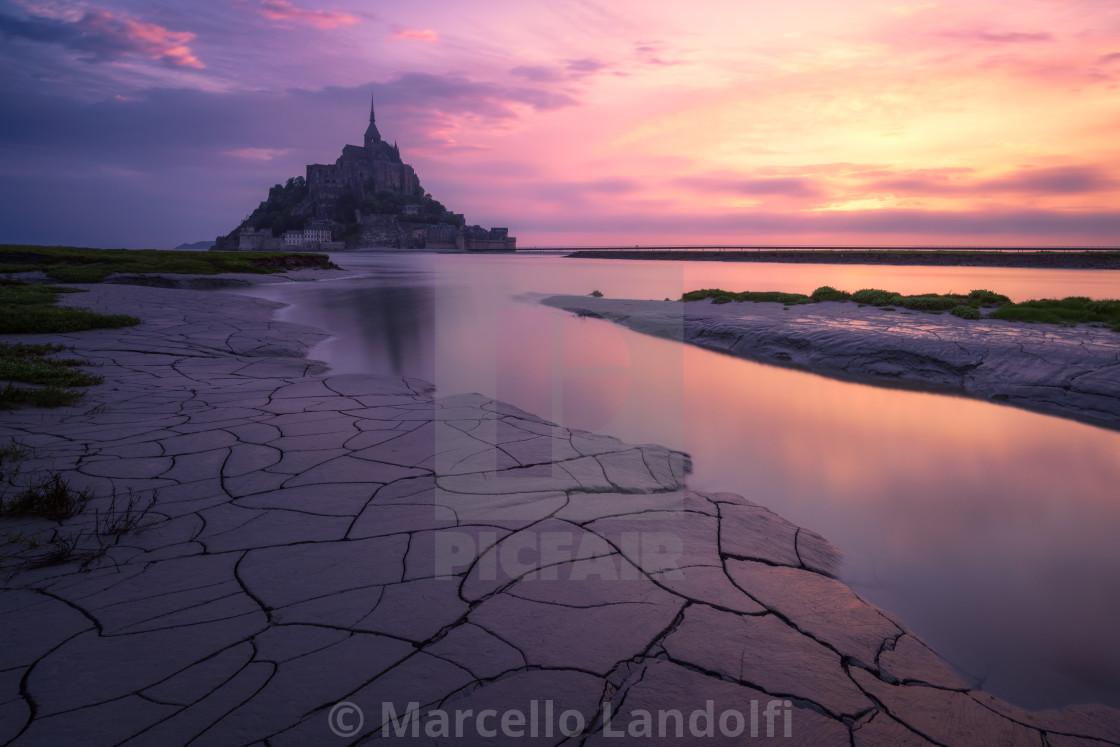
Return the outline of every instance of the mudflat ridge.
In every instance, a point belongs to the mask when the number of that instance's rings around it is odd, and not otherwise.
[[[684,743],[741,744],[743,740],[811,745],[1120,744],[1120,711],[1095,705],[1030,713],[973,689],[899,621],[867,603],[834,577],[840,554],[826,540],[737,495],[687,490],[688,457],[655,445],[632,446],[598,434],[569,431],[482,395],[437,396],[424,381],[359,375],[334,376],[303,353],[324,335],[315,329],[271,321],[272,303],[222,292],[95,285],[65,302],[142,317],[139,327],[62,335],[105,379],[76,407],[5,413],[0,434],[28,447],[27,475],[50,470],[95,493],[87,512],[59,524],[39,519],[0,519],[4,533],[50,531],[79,537],[72,556],[38,564],[8,554],[0,581],[0,742],[14,744],[335,744],[399,735],[423,744],[579,741],[596,744],[626,733],[641,743],[642,713],[652,714],[655,737],[660,712],[682,711]],[[135,527],[101,529],[113,494],[140,497],[149,507]],[[443,739],[435,711],[452,714],[451,733]],[[455,717],[467,713],[461,740],[455,737]],[[417,708],[415,731],[404,714]]]
[[[624,300],[578,296],[552,296],[541,302],[579,314],[600,317],[638,331],[768,363],[792,366],[835,377],[882,384],[947,391],[1120,429],[1120,332],[1089,326],[1067,327],[1045,324],[1018,324],[995,319],[963,320],[948,314],[890,311],[848,302],[825,302],[785,307],[779,303],[740,303],[712,304],[709,300],[688,302]]]

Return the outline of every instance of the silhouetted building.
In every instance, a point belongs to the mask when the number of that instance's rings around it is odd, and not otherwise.
[[[414,168],[402,162],[398,146],[389,144],[382,140],[376,125],[373,101],[371,96],[370,120],[364,136],[364,146],[345,145],[340,156],[334,164],[311,164],[307,166],[306,175],[310,196],[320,215],[328,215],[342,195],[348,192],[361,199],[369,190],[374,194],[385,191],[419,197],[421,190]]]

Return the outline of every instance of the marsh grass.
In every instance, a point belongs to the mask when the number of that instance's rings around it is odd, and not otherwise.
[[[25,245],[0,245],[0,273],[23,272],[41,270],[58,282],[95,283],[114,273],[170,273],[174,274],[271,273],[303,268],[335,268],[326,254],[270,252],[200,252],[141,250],[109,250],[73,247],[49,247]]]
[[[974,290],[967,294],[926,294],[904,295],[893,291],[870,288],[851,293],[828,286],[822,286],[809,295],[774,292],[733,292],[720,289],[703,289],[682,294],[681,301],[694,301],[710,299],[713,304],[751,301],[782,303],[785,307],[827,301],[852,301],[860,307],[873,306],[888,311],[903,309],[939,315],[946,312],[963,319],[976,320],[983,318],[982,309],[992,309],[987,317],[1016,322],[1034,322],[1066,325],[1091,324],[1106,326],[1120,333],[1120,300],[1094,300],[1087,297],[1068,297],[1060,300],[1046,299],[1012,303],[1008,296],[984,289]]]
[[[0,344],[0,410],[24,406],[53,407],[74,404],[82,395],[72,389],[102,382],[100,377],[80,371],[77,367],[89,363],[80,359],[51,357],[64,350],[60,344]],[[140,319],[125,315],[104,315],[82,309],[66,308],[53,305],[62,293],[77,292],[73,289],[5,280],[0,282],[0,333],[62,333],[109,327],[114,328],[138,324]]]
[[[695,301],[711,298],[714,303],[744,302],[748,301],[757,303],[764,302],[775,302],[790,305],[814,302],[809,297],[803,294],[774,292],[742,292],[738,293],[716,289],[704,289],[683,294],[681,301]]]
[[[1027,301],[1016,304],[1007,304],[992,312],[991,317],[1009,321],[1020,322],[1060,324],[1066,325],[1083,323],[1102,324],[1120,333],[1120,300],[1095,300],[1085,297],[1068,297],[1063,299],[1044,299]]]
[[[15,517],[38,517],[58,522],[71,518],[82,512],[92,496],[88,489],[76,490],[70,487],[69,483],[56,472],[41,477],[31,483],[10,500],[0,498],[0,515]]]
[[[50,285],[36,285],[17,281],[5,280],[0,282],[0,334],[24,333],[43,334],[54,334],[103,328],[116,328],[138,324],[140,320],[133,316],[115,314],[111,315],[101,314],[83,309],[54,306],[60,294],[82,292],[81,290]]]
[[[963,305],[958,305],[949,310],[951,315],[964,319],[973,320],[979,319],[981,315],[979,309],[975,306]]]
[[[90,386],[101,382],[101,378],[76,369],[77,366],[88,365],[88,361],[71,358],[50,358],[46,356],[64,351],[63,346],[56,344],[30,344],[17,343],[0,345],[0,380],[21,382],[45,386],[71,387],[76,386]]]
[[[0,566],[13,574],[23,570],[75,561],[84,569],[101,557],[125,535],[143,531],[147,525],[145,519],[156,503],[155,490],[146,498],[129,489],[126,497],[113,492],[102,511],[94,507],[92,520],[76,526],[67,522],[85,513],[94,497],[90,488],[75,489],[59,472],[47,471],[30,480],[18,479],[29,450],[15,441],[0,446],[0,518],[31,521],[0,535]],[[34,520],[46,520],[58,526],[45,527]]]
[[[78,370],[77,366],[88,365],[87,361],[71,358],[47,357],[64,349],[60,344],[41,344],[33,345],[17,343],[13,344],[0,344],[0,381],[6,382],[0,389],[0,411],[21,406],[56,407],[75,403],[83,394],[70,388],[94,385],[102,381],[101,377]],[[16,382],[33,386],[17,386]]]

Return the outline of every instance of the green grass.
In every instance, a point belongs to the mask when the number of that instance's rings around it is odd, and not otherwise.
[[[805,303],[812,303],[811,297],[800,294],[773,292],[742,292],[738,293],[716,289],[706,289],[685,293],[680,300],[687,301],[694,301],[712,298],[714,303],[744,302],[749,301],[757,303],[762,302],[775,302],[789,305]]]
[[[0,344],[0,381],[6,382],[0,390],[0,411],[23,406],[54,407],[72,404],[79,400],[82,393],[71,389],[101,383],[100,377],[78,370],[76,366],[85,365],[86,361],[68,358],[52,358],[46,356],[63,351],[62,346],[51,344],[32,345],[18,343],[14,344]],[[16,386],[16,382],[36,387]]]
[[[1085,297],[1068,297],[1063,299],[1048,299],[1032,300],[1014,304],[1005,304],[990,314],[994,318],[1016,322],[1045,323],[1069,325],[1085,323],[1105,325],[1120,333],[1120,300],[1095,300]]]
[[[813,291],[810,297],[815,302],[826,301],[843,301],[850,300],[852,296],[848,292],[836,289],[830,286],[822,286]]]
[[[60,344],[0,344],[0,411],[23,406],[54,407],[74,404],[83,394],[73,388],[101,383],[100,377],[77,370],[87,362],[78,359],[50,357],[64,349]],[[0,284],[0,333],[61,333],[101,328],[114,328],[138,324],[140,320],[133,316],[100,314],[86,310],[54,306],[60,293],[74,292],[75,289],[23,283],[4,279]]]
[[[983,317],[982,308],[993,308],[988,317],[1016,322],[1033,322],[1072,325],[1085,323],[1106,326],[1120,333],[1120,300],[1095,300],[1085,297],[1070,297],[1058,300],[1046,299],[1012,303],[1007,296],[984,289],[974,290],[967,294],[927,294],[905,295],[893,291],[878,289],[862,289],[852,293],[822,285],[809,295],[775,292],[733,292],[720,289],[704,289],[682,294],[681,301],[694,301],[710,299],[714,305],[738,302],[777,302],[787,306],[828,301],[852,301],[860,307],[872,306],[891,311],[900,308],[934,314],[948,313],[963,319],[976,320]]]
[[[975,320],[979,319],[981,315],[979,309],[973,306],[967,305],[957,305],[949,311],[953,315],[963,319]]]
[[[16,281],[6,280],[0,283],[0,334],[23,333],[51,334],[102,328],[116,328],[138,324],[140,319],[125,315],[105,315],[81,309],[54,306],[60,293],[80,292],[76,289],[64,288],[56,286],[27,284]]]
[[[0,345],[0,380],[21,382],[46,386],[87,386],[100,383],[102,378],[75,369],[74,367],[88,364],[85,360],[48,358],[48,354],[61,352],[65,349],[61,345],[49,344],[32,345],[17,343]]]
[[[170,273],[174,274],[271,273],[308,267],[323,268],[334,267],[326,254],[269,252],[192,252],[145,250],[107,250],[73,247],[48,247],[24,245],[0,245],[0,273],[42,270],[52,279],[62,282],[88,283],[99,282],[112,273]]]

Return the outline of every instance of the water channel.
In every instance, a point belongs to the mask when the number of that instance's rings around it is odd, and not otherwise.
[[[968,682],[1027,708],[1097,701],[1120,707],[1120,639],[1114,632],[1120,613],[1120,432],[955,396],[862,385],[738,359],[535,305],[525,294],[600,292],[618,298],[678,298],[683,291],[709,287],[807,292],[826,284],[851,291],[870,286],[906,293],[993,290],[1018,299],[1075,295],[1120,299],[1120,272],[1112,271],[566,259],[562,257],[355,253],[332,257],[353,276],[324,282],[261,286],[247,292],[288,304],[277,318],[323,328],[333,336],[310,352],[337,372],[406,375],[434,382],[440,394],[482,392],[571,428],[610,434],[632,443],[659,443],[693,455],[692,489],[737,492],[834,541],[846,554],[841,576],[860,595],[892,613],[959,669]]]

